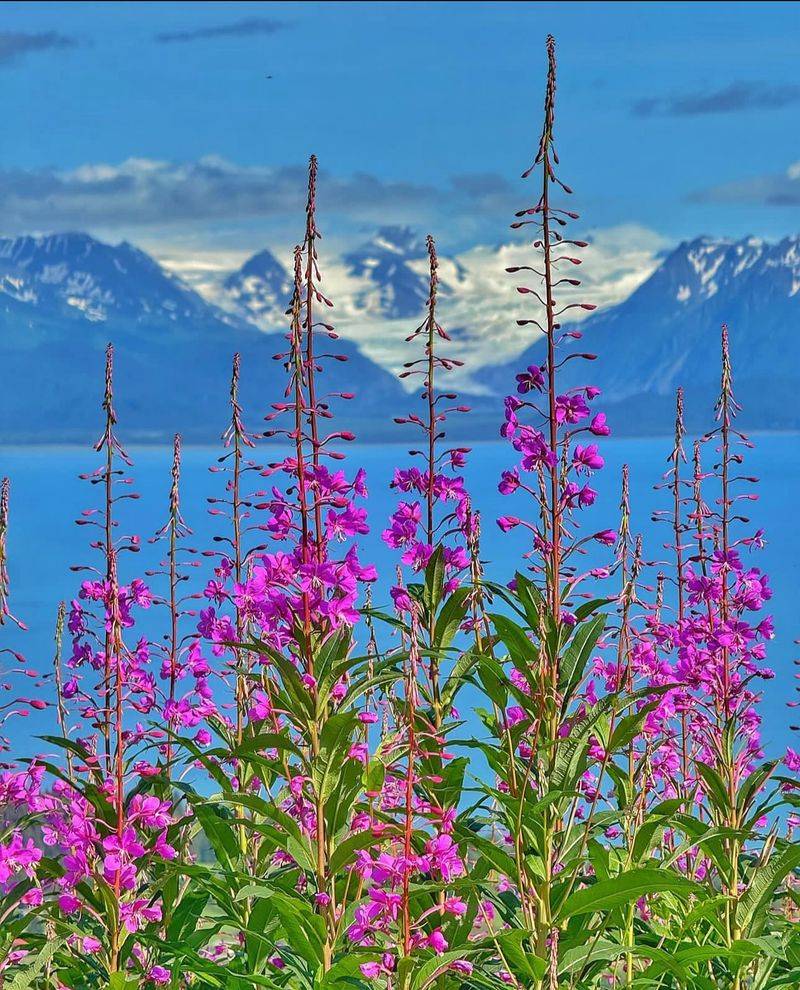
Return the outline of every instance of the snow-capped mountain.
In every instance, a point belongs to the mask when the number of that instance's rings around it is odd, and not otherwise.
[[[268,404],[283,395],[283,366],[271,358],[285,348],[285,309],[291,288],[285,263],[269,251],[261,251],[234,272],[222,272],[202,295],[145,253],[125,243],[112,247],[82,233],[0,239],[0,360],[5,380],[0,395],[0,440],[84,439],[96,430],[103,348],[110,338],[117,347],[118,412],[128,439],[164,439],[177,428],[190,440],[213,440],[224,425],[231,354],[242,352],[242,393],[252,429],[258,430]],[[564,388],[587,381],[600,386],[617,432],[655,432],[669,429],[675,387],[684,385],[690,427],[707,428],[719,379],[719,326],[729,324],[737,396],[744,406],[741,421],[746,427],[793,428],[800,426],[796,397],[800,373],[800,352],[794,340],[800,316],[800,236],[772,244],[752,238],[736,241],[704,237],[682,244],[658,260],[652,245],[633,244],[628,230],[620,234],[621,246],[599,238],[586,253],[586,279],[580,295],[605,306],[579,324],[585,337],[574,346],[600,355],[590,366],[571,360],[562,371]],[[357,391],[357,400],[344,406],[345,427],[377,440],[394,436],[390,418],[409,401],[393,374],[417,353],[405,339],[421,317],[427,296],[425,245],[408,230],[389,228],[346,255],[321,258],[324,290],[336,301],[332,317],[341,336],[336,347],[349,360],[331,363],[325,377],[331,391]],[[505,267],[531,261],[524,246],[477,246],[455,257],[443,256],[439,318],[454,337],[450,353],[466,362],[464,372],[451,378],[477,412],[462,427],[474,437],[495,434],[501,396],[509,390],[520,367],[541,360],[541,339],[531,342],[531,328],[515,321],[529,314],[530,297],[518,296]]]
[[[160,267],[154,259],[126,242],[113,246],[103,243],[84,233],[66,233],[48,236],[27,236],[0,239],[0,294],[39,311],[60,312],[69,317],[81,317],[91,322],[101,322],[117,317],[128,319],[162,319],[173,322],[191,319],[208,311],[208,304],[179,280]]]
[[[82,233],[0,240],[0,360],[5,384],[0,392],[0,440],[83,440],[96,433],[102,387],[103,352],[107,341],[114,341],[116,353],[117,410],[123,435],[130,440],[164,440],[177,430],[191,441],[214,441],[226,424],[231,359],[236,350],[242,355],[241,395],[251,431],[259,432],[270,403],[284,395],[285,371],[273,355],[286,349],[283,334],[264,333],[249,322],[216,308],[146,254],[126,244],[111,246]],[[385,421],[390,424],[387,401],[401,402],[405,396],[394,377],[368,359],[350,341],[339,341],[336,348],[347,360],[326,365],[325,384],[330,391],[357,391],[358,400],[342,408],[347,428],[375,437]]]
[[[284,267],[269,250],[264,249],[251,257],[237,270],[228,275],[222,282],[220,301],[227,309],[263,327],[276,327],[281,325],[291,297],[292,280]]]
[[[364,283],[355,294],[353,304],[356,309],[381,315],[389,319],[413,317],[422,312],[428,297],[428,262],[426,241],[410,228],[399,226],[381,227],[372,238],[342,257],[348,274]],[[445,274],[438,290],[444,295],[450,294],[453,287]],[[456,277],[463,276],[463,271],[456,265]]]
[[[583,378],[603,388],[605,406],[617,408],[616,419],[623,432],[666,430],[670,420],[677,385],[685,387],[689,423],[698,430],[711,426],[713,401],[719,386],[720,325],[725,322],[729,328],[736,397],[742,405],[741,423],[751,428],[796,428],[800,423],[796,398],[800,376],[800,349],[796,343],[800,322],[800,237],[793,236],[772,244],[752,237],[736,241],[703,237],[680,244],[627,300],[588,318],[580,326],[584,336],[575,347],[599,355],[590,366],[573,360],[564,367],[564,385],[579,385]],[[539,340],[516,361],[483,370],[483,379],[493,391],[507,390],[518,367],[541,360],[542,344]]]
[[[353,249],[337,256],[324,241],[319,251],[324,291],[336,304],[331,317],[342,337],[356,343],[370,359],[396,374],[413,355],[407,336],[421,321],[428,295],[428,263],[425,239],[407,227],[384,227]],[[530,329],[516,325],[516,317],[522,316],[521,301],[505,268],[530,262],[530,250],[523,244],[477,245],[457,254],[449,253],[439,244],[439,319],[454,339],[453,351],[465,366],[452,376],[455,384],[476,393],[489,393],[482,379],[482,367],[519,354],[531,341]],[[286,328],[285,311],[291,289],[287,268],[291,259],[267,250],[259,252],[230,274],[198,270],[192,282],[209,302],[268,331]],[[651,232],[630,225],[592,234],[591,262],[583,278],[593,302],[606,307],[628,296],[657,265],[656,255],[664,242]],[[190,278],[193,273],[184,266],[180,272]]]
[[[377,317],[390,320],[416,317],[423,311],[428,294],[428,263],[425,239],[407,227],[381,227],[375,234],[356,248],[337,258],[325,258],[323,266],[326,286],[329,280],[335,287],[337,309],[350,317]],[[286,268],[270,250],[264,249],[251,257],[238,269],[212,287],[208,297],[223,308],[255,323],[265,329],[281,326],[291,293],[291,279]],[[449,259],[442,259],[445,273],[439,288],[443,296],[452,292],[451,279],[455,281],[464,271]]]

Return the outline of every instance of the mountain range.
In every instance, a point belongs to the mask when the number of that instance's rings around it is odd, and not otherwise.
[[[228,394],[233,352],[241,353],[241,397],[251,432],[260,432],[270,403],[282,399],[286,378],[282,363],[273,357],[287,346],[276,322],[275,332],[263,332],[254,325],[211,304],[143,252],[126,243],[110,246],[82,233],[0,239],[0,359],[4,384],[0,394],[0,441],[83,442],[99,431],[104,349],[109,339],[115,344],[115,395],[121,435],[133,442],[162,442],[178,430],[188,442],[210,442],[220,435],[229,419]],[[369,360],[351,340],[339,340],[335,351],[347,360],[328,362],[326,379],[330,392],[351,391],[353,382],[366,382],[357,407],[350,414],[354,427],[361,426],[363,435],[377,438],[377,414],[406,398],[395,377]]]
[[[0,395],[0,442],[82,442],[99,431],[103,350],[108,339],[116,345],[116,400],[121,434],[131,442],[162,442],[178,429],[188,442],[211,442],[225,427],[232,352],[242,354],[242,397],[251,430],[259,431],[270,403],[282,397],[286,374],[274,355],[284,349],[285,311],[292,285],[285,262],[265,248],[240,267],[201,284],[179,277],[131,244],[107,245],[82,232],[0,239],[0,352],[4,385]],[[800,427],[800,414],[795,398],[800,370],[794,339],[800,288],[800,237],[771,243],[751,238],[738,241],[703,237],[677,245],[634,279],[623,299],[599,286],[604,307],[581,322],[575,348],[599,354],[591,366],[568,360],[561,377],[565,387],[583,384],[583,376],[603,389],[602,403],[618,433],[666,433],[672,426],[675,386],[685,386],[690,429],[708,428],[719,380],[719,325],[729,323],[737,397],[743,406],[741,421],[746,428],[793,429]],[[323,257],[324,289],[335,300],[334,320],[341,337],[334,348],[348,360],[329,363],[325,380],[330,391],[355,391],[358,399],[344,407],[339,424],[372,441],[399,438],[391,418],[413,402],[394,375],[414,355],[404,338],[422,319],[427,292],[426,241],[408,228],[386,227],[341,256]],[[479,246],[456,256],[440,255],[440,316],[454,340],[450,350],[467,364],[456,380],[475,413],[460,419],[460,433],[474,438],[495,436],[501,401],[521,366],[542,362],[542,343],[515,322],[527,314],[504,269],[524,257],[524,248]]]
[[[568,361],[560,378],[565,387],[581,385],[585,377],[603,390],[602,405],[624,433],[652,433],[662,431],[674,420],[675,389],[682,384],[686,397],[686,418],[689,429],[699,433],[713,426],[713,406],[720,387],[720,331],[722,323],[728,324],[735,396],[742,408],[738,419],[745,429],[792,430],[800,427],[797,395],[800,384],[800,350],[797,345],[800,304],[800,237],[792,236],[772,244],[756,238],[730,240],[701,237],[680,244],[666,256],[653,274],[627,299],[588,318],[580,325],[581,339],[573,343],[573,350],[598,354],[590,368],[582,361]],[[519,366],[543,361],[542,342],[536,342],[514,361],[483,369],[483,379],[489,390],[505,389]]]
[[[421,315],[428,297],[428,257],[425,239],[406,226],[386,226],[378,229],[375,234],[356,247],[333,259],[326,258],[323,266],[326,285],[332,285],[331,294],[335,297],[337,310],[347,318],[378,318],[385,321],[413,319]],[[268,330],[281,323],[291,292],[291,279],[286,267],[268,250],[262,250],[250,258],[237,270],[206,286],[206,296],[222,308]],[[445,255],[440,261],[439,293],[445,299],[452,297],[457,286],[465,280],[465,268],[456,260]]]

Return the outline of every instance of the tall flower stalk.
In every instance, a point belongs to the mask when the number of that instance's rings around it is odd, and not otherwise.
[[[7,543],[9,520],[10,492],[10,480],[7,476],[0,480],[0,626],[10,622],[20,626],[20,621],[11,613],[9,604],[10,586]]]
[[[298,913],[314,929],[313,948],[305,946],[326,972],[332,968],[345,925],[345,908],[358,893],[352,882],[331,867],[356,811],[367,748],[357,705],[369,691],[375,658],[353,659],[353,628],[359,617],[355,604],[364,583],[375,579],[374,568],[360,564],[355,538],[367,532],[366,511],[357,504],[367,494],[363,470],[351,479],[328,464],[343,459],[337,445],[354,439],[350,432],[328,428],[332,398],[350,398],[349,392],[333,396],[323,391],[325,363],[340,356],[325,353],[319,342],[336,338],[333,327],[317,318],[316,307],[331,304],[321,291],[316,212],[317,162],[312,156],[309,167],[305,238],[294,251],[294,287],[288,314],[287,351],[277,356],[286,366],[287,382],[283,399],[272,404],[266,438],[285,441],[284,456],[261,469],[270,487],[241,502],[246,518],[251,507],[259,512],[258,523],[247,522],[269,541],[234,560],[212,593],[220,600],[229,596],[237,611],[236,629],[223,626],[219,617],[204,625],[222,650],[233,640],[238,656],[252,658],[240,665],[236,731],[222,734],[225,745],[200,756],[222,788],[220,798],[236,808],[237,871],[278,884],[286,910]],[[242,895],[231,919],[249,955],[252,943],[263,943],[263,901]],[[262,960],[267,967],[286,966],[300,975],[311,962],[299,946],[290,941]],[[233,444],[245,437],[237,404],[234,399]],[[220,823],[198,808],[212,842]],[[229,782],[217,769],[220,758],[235,767],[235,779]],[[235,455],[232,504],[238,504]],[[219,907],[230,915],[231,904],[221,901]]]
[[[403,550],[402,562],[418,572],[426,570],[434,553],[438,553],[438,566],[443,568],[443,593],[450,594],[459,586],[459,576],[468,567],[469,560],[466,549],[467,497],[463,476],[455,473],[465,466],[468,447],[443,447],[448,414],[468,412],[468,407],[451,404],[457,401],[456,392],[439,390],[437,376],[463,364],[458,359],[441,355],[436,348],[451,339],[437,318],[439,265],[434,238],[429,235],[426,240],[429,272],[429,285],[425,319],[407,338],[407,342],[423,341],[423,355],[405,363],[401,378],[422,377],[421,398],[424,412],[395,418],[395,422],[415,426],[423,436],[424,446],[410,450],[411,457],[422,460],[424,467],[395,468],[392,488],[404,494],[418,494],[423,502],[402,500],[392,515],[382,539],[392,548]],[[439,653],[434,647],[436,632],[436,611],[428,608],[422,622],[426,635],[428,660],[428,679],[434,736],[440,732],[444,718]],[[397,591],[394,599],[403,601],[404,593]]]
[[[206,587],[205,595],[218,605],[231,598],[234,616],[232,627],[227,616],[218,618],[214,607],[201,613],[200,633],[214,643],[213,651],[218,655],[224,653],[223,641],[242,643],[246,637],[247,618],[236,597],[236,589],[243,586],[250,556],[261,548],[248,548],[245,537],[254,524],[250,523],[253,498],[244,489],[245,478],[261,469],[247,453],[255,447],[255,439],[245,427],[239,396],[241,367],[240,354],[233,355],[230,389],[230,420],[222,438],[226,451],[212,470],[224,472],[227,476],[224,496],[210,499],[212,515],[226,517],[230,525],[230,532],[215,537],[215,541],[225,548],[219,552],[208,551],[219,558],[219,564],[215,571],[215,580]],[[240,647],[234,647],[232,660],[235,706],[235,732],[237,741],[241,742],[247,709],[249,688],[246,669],[246,657]]]
[[[131,464],[115,433],[116,418],[113,400],[113,349],[109,346],[106,356],[103,433],[95,448],[102,458],[101,468],[83,477],[103,492],[101,508],[86,509],[78,523],[99,530],[90,546],[102,557],[99,565],[72,568],[88,574],[69,610],[67,627],[72,639],[72,653],[62,664],[60,639],[65,615],[59,611],[55,664],[60,737],[45,737],[48,743],[67,754],[64,766],[47,757],[26,801],[39,820],[45,852],[52,849],[52,856],[37,855],[46,869],[24,898],[48,913],[47,934],[64,945],[65,955],[46,969],[61,986],[71,984],[80,965],[88,982],[113,979],[125,972],[147,972],[153,957],[130,937],[161,918],[159,898],[150,886],[156,863],[176,856],[166,834],[174,823],[169,802],[148,793],[161,771],[150,756],[158,736],[131,716],[146,717],[158,707],[157,683],[149,670],[149,645],[143,637],[131,648],[124,634],[134,626],[134,613],[151,605],[150,591],[138,577],[123,585],[118,572],[120,557],[139,551],[138,537],[117,534],[119,503],[135,497],[124,469]]]
[[[54,655],[53,660],[54,680],[56,692],[56,706],[58,725],[62,738],[66,740],[70,735],[68,720],[67,702],[64,692],[63,665],[63,640],[67,611],[66,603],[61,601],[58,608],[54,636]],[[70,783],[75,781],[72,751],[68,749],[66,753],[67,772]]]
[[[512,716],[524,725],[523,766],[515,776],[521,783],[515,799],[523,809],[529,794],[546,795],[558,780],[565,735],[586,719],[568,709],[584,672],[574,668],[576,647],[585,643],[591,648],[602,630],[603,618],[572,604],[578,588],[587,578],[599,578],[605,572],[579,573],[574,565],[590,540],[610,546],[617,536],[607,529],[580,539],[576,535],[579,513],[594,502],[597,494],[583,478],[604,466],[597,444],[576,442],[577,438],[606,436],[610,432],[602,412],[591,416],[589,404],[600,391],[590,386],[560,391],[557,374],[565,360],[591,358],[585,354],[561,355],[562,344],[581,335],[561,328],[561,318],[574,309],[593,310],[592,304],[557,300],[563,288],[579,286],[579,280],[560,274],[563,263],[580,264],[573,251],[587,245],[561,232],[578,215],[554,205],[553,191],[572,192],[557,175],[558,156],[554,146],[556,79],[555,43],[551,36],[547,43],[548,68],[542,130],[534,163],[523,175],[540,174],[541,188],[534,206],[519,212],[513,228],[536,227],[533,246],[538,252],[538,263],[510,268],[510,273],[529,272],[540,280],[536,286],[519,286],[518,293],[535,301],[543,314],[516,321],[536,328],[544,338],[544,361],[517,375],[517,395],[507,398],[505,422],[501,432],[521,456],[520,464],[503,474],[499,490],[505,495],[526,492],[538,508],[538,522],[526,522],[517,516],[504,516],[498,521],[504,531],[523,526],[531,532],[530,568],[540,586],[517,574],[515,590],[537,645],[529,644],[530,657],[520,670],[522,645],[504,619],[495,619],[498,635],[511,652],[525,704],[516,706]],[[559,903],[557,874],[564,851],[564,815],[569,811],[554,800],[541,813],[536,844],[539,865],[533,873],[531,861],[519,852],[516,858],[517,886],[525,922],[534,932],[534,950],[541,959],[548,958],[557,922]],[[581,664],[589,659],[580,649]]]
[[[396,468],[391,487],[404,495],[417,495],[416,500],[401,499],[382,537],[390,548],[402,551],[401,562],[422,576],[423,582],[398,583],[392,591],[395,607],[406,620],[401,653],[406,674],[403,696],[395,706],[398,731],[404,739],[405,765],[397,767],[398,776],[404,777],[405,801],[403,828],[406,839],[398,867],[402,876],[401,905],[403,920],[397,968],[409,978],[413,965],[411,950],[443,953],[449,944],[442,929],[453,909],[466,912],[466,903],[450,896],[447,881],[460,875],[464,868],[458,845],[453,836],[465,763],[453,755],[447,743],[459,717],[453,703],[464,678],[452,660],[459,655],[453,641],[459,626],[467,620],[471,587],[462,581],[471,562],[467,550],[471,519],[462,470],[470,449],[446,445],[446,427],[449,416],[469,411],[451,390],[443,391],[443,376],[463,363],[442,350],[451,341],[438,316],[439,264],[434,238],[426,237],[429,282],[424,319],[405,340],[422,345],[422,354],[405,362],[401,378],[422,378],[421,411],[395,418],[395,423],[415,427],[423,442],[410,450],[412,466]],[[412,881],[419,881],[427,869],[443,881],[432,904],[412,892]],[[417,904],[418,918],[412,918],[411,899]]]
[[[180,620],[185,611],[185,597],[182,593],[182,587],[188,579],[182,568],[182,541],[192,533],[181,513],[180,485],[181,469],[181,437],[177,433],[174,438],[167,521],[154,537],[154,541],[165,541],[167,545],[166,560],[162,562],[168,584],[167,596],[160,602],[166,607],[169,617],[169,626],[163,646],[163,657],[161,676],[166,682],[164,711],[173,726],[179,719],[177,715],[178,703],[177,692],[178,684],[184,673],[183,655],[185,651],[180,628]],[[171,777],[173,770],[174,738],[170,731],[165,747],[166,774]]]
[[[12,613],[10,606],[10,584],[7,541],[8,537],[10,504],[10,479],[4,476],[0,482],[0,632],[4,632],[3,627],[14,626],[22,630],[26,628],[23,622]],[[9,678],[3,685],[3,690],[12,691],[14,675],[25,670],[25,657],[17,650],[8,646],[3,642],[0,646],[0,658],[10,658],[11,668],[0,668],[0,673]],[[15,717],[27,717],[29,711],[19,697],[0,704],[0,726]],[[10,751],[10,740],[0,736],[0,752]]]

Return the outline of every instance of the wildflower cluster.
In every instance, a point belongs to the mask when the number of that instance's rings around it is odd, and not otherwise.
[[[559,205],[567,194],[555,148],[556,44],[549,37],[543,125],[530,176],[537,184],[532,204],[518,213],[512,228],[532,233],[531,264],[513,268],[540,357],[518,374],[504,405],[500,434],[514,455],[498,486],[520,508],[497,519],[500,529],[530,534],[522,563],[487,578],[480,545],[481,519],[465,483],[468,448],[447,444],[448,417],[467,413],[445,378],[459,364],[442,320],[436,245],[427,237],[429,289],[424,318],[406,340],[422,349],[406,363],[402,378],[421,381],[419,409],[395,419],[421,437],[390,483],[398,500],[382,536],[397,560],[381,586],[358,544],[368,533],[366,472],[345,470],[343,449],[355,436],[333,424],[334,408],[354,395],[325,391],[325,368],[338,356],[321,274],[317,158],[310,158],[304,230],[296,248],[283,363],[287,387],[270,405],[261,434],[245,426],[239,355],[233,356],[229,422],[213,472],[225,485],[207,500],[218,529],[210,548],[193,548],[181,492],[181,437],[174,441],[166,521],[152,539],[162,560],[143,576],[133,568],[142,544],[122,528],[133,491],[130,460],[117,436],[112,347],[107,351],[99,468],[84,476],[101,498],[80,516],[97,563],[74,568],[81,578],[73,602],[58,609],[52,670],[40,675],[4,637],[1,722],[51,707],[58,727],[35,758],[0,765],[0,985],[37,990],[382,988],[386,990],[663,988],[777,990],[800,981],[800,930],[796,907],[800,848],[794,840],[800,755],[767,760],[762,752],[759,684],[768,677],[770,583],[750,558],[765,542],[743,514],[755,479],[745,476],[727,328],[722,329],[722,372],[716,427],[696,443],[689,468],[679,390],[674,441],[662,485],[669,498],[667,559],[650,560],[633,524],[628,467],[623,468],[619,526],[590,524],[609,426],[593,385],[562,386],[564,364],[592,360],[568,314],[588,309],[573,273],[587,244],[568,233],[578,214]],[[0,488],[0,635],[25,627],[12,613],[8,558],[9,482]]]

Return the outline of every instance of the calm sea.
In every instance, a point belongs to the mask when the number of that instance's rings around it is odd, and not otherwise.
[[[0,474],[9,476],[12,484],[9,553],[13,610],[30,628],[24,636],[3,630],[0,645],[22,649],[33,667],[48,669],[52,661],[52,636],[58,601],[74,597],[81,577],[69,571],[70,565],[93,561],[87,546],[91,529],[74,525],[74,520],[100,493],[76,476],[98,466],[98,455],[89,449],[36,447],[31,449],[0,448]],[[796,608],[800,579],[800,525],[797,506],[800,493],[800,435],[765,435],[755,437],[756,449],[748,455],[746,473],[760,477],[760,501],[746,505],[754,526],[765,528],[769,545],[752,560],[769,573],[774,591],[772,606],[777,632],[770,651],[770,663],[778,675],[764,689],[764,743],[772,754],[792,743],[791,714],[785,704],[794,694],[793,640],[800,636],[800,609]],[[630,465],[634,531],[643,533],[648,559],[664,558],[668,527],[650,522],[653,509],[667,506],[666,493],[652,490],[665,467],[669,439],[611,440],[602,446],[607,468],[594,478],[601,495],[587,523],[597,528],[618,526],[619,474],[624,462]],[[514,534],[502,535],[493,520],[502,513],[524,514],[519,500],[502,498],[496,491],[497,476],[509,462],[509,448],[498,442],[475,445],[466,474],[475,505],[483,512],[483,552],[490,577],[508,579],[517,565],[521,543]],[[158,561],[159,551],[146,541],[166,520],[171,451],[152,447],[133,449],[135,487],[142,498],[124,503],[121,531],[140,534],[144,548],[139,558],[124,561],[140,574]],[[371,534],[363,541],[362,559],[376,562],[385,582],[376,592],[377,603],[386,599],[386,583],[392,579],[396,559],[379,538],[395,498],[387,487],[395,466],[408,460],[404,446],[360,446],[351,448],[346,465],[362,464],[369,474]],[[213,448],[186,448],[183,455],[183,514],[195,533],[190,542],[198,548],[207,548],[220,523],[208,515],[206,498],[221,493],[221,476],[208,471],[221,451]],[[34,751],[36,734],[52,730],[49,713],[11,722],[7,728],[19,753]],[[158,618],[151,609],[148,623]]]

